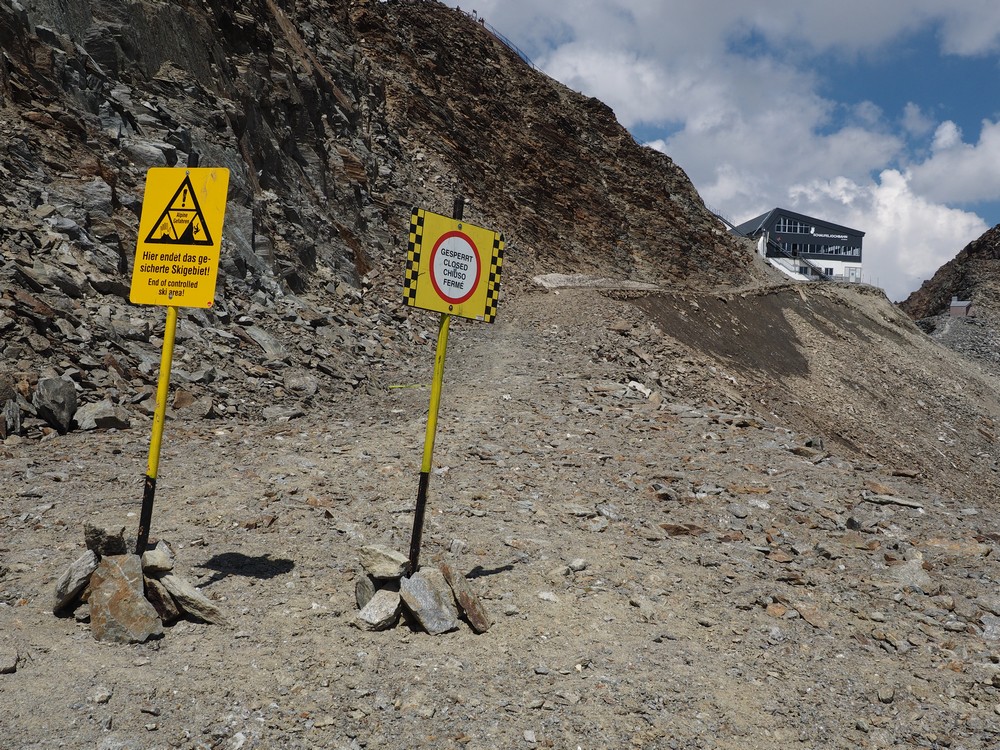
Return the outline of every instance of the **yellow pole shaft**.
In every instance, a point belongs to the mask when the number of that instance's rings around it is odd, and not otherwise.
[[[442,314],[439,327],[434,371],[431,390],[428,419],[427,423],[423,458],[421,470],[428,473],[432,470],[432,458],[436,432],[436,427],[442,389],[446,351],[451,315],[447,314]]]
[[[430,475],[432,468],[432,460],[438,414],[442,388],[446,349],[451,315],[442,313],[440,323],[426,432],[423,458],[414,517],[413,529],[411,537],[409,560],[409,574],[416,573],[419,567],[419,556]]]
[[[167,405],[168,393],[177,318],[177,309],[173,306],[168,306],[157,391],[156,404],[148,460],[147,476],[155,480],[157,475],[163,430]]]
[[[157,398],[148,458],[147,474],[145,478],[140,520],[135,553],[140,555],[146,552],[151,524],[163,428],[165,419],[170,375],[175,338],[177,314],[176,307],[168,306],[157,391]]]

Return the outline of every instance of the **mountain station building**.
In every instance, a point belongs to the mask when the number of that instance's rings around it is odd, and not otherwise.
[[[776,208],[735,227],[735,232],[757,241],[757,251],[774,266],[790,277],[800,280],[830,280],[860,283],[862,275],[862,243],[864,232],[780,208]]]

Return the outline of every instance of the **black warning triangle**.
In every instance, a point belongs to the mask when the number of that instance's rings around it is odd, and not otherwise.
[[[213,242],[190,180],[190,176],[186,175],[180,186],[145,240],[145,243],[197,246],[212,246]]]

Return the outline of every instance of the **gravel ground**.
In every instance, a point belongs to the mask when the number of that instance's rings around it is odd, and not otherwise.
[[[174,420],[167,423],[151,536],[174,545],[178,570],[225,612],[229,627],[181,620],[145,644],[126,646],[95,642],[85,618],[51,614],[54,581],[83,550],[83,522],[135,532],[150,426],[5,441],[0,496],[0,746],[15,748],[519,748],[991,747],[1000,742],[1000,611],[994,549],[999,538],[991,455],[968,435],[1000,413],[978,390],[991,388],[989,376],[969,372],[961,394],[924,392],[920,409],[905,394],[961,362],[903,321],[878,295],[834,291],[819,297],[783,288],[738,296],[667,292],[653,299],[580,288],[512,293],[492,326],[455,321],[451,334],[421,564],[449,563],[465,574],[495,623],[482,635],[467,627],[434,637],[407,623],[379,633],[355,628],[359,549],[369,543],[408,550],[433,363],[433,341],[416,360],[400,362],[374,393],[335,394],[292,421]],[[855,374],[854,416],[775,397],[780,390],[823,397],[830,357],[856,358],[859,345],[883,352],[904,374],[884,376],[885,394]],[[724,340],[681,332],[680,315],[718,333],[712,302],[757,309]],[[740,346],[781,319],[795,339],[783,356],[747,358],[763,344]],[[852,342],[811,349],[807,328],[829,326],[835,309]],[[962,443],[939,442],[941,421],[926,414],[947,409]],[[792,314],[789,299],[808,302]]]

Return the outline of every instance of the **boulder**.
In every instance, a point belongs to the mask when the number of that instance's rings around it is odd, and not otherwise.
[[[75,387],[71,381],[61,378],[46,378],[39,381],[32,399],[32,403],[36,410],[39,417],[57,429],[61,434],[70,430],[77,408],[77,397]]]
[[[369,545],[362,548],[359,555],[360,562],[365,571],[372,577],[376,579],[399,579],[408,571],[409,561],[406,556],[394,550],[375,545]]]
[[[202,621],[213,624],[222,625],[227,624],[227,620],[219,608],[190,583],[186,579],[171,573],[158,578],[180,608],[185,612]]]
[[[402,607],[400,593],[383,589],[376,592],[363,608],[359,612],[355,620],[355,624],[363,629],[373,631],[381,631],[394,626],[398,621]]]
[[[459,572],[446,563],[441,563],[440,568],[441,572],[451,589],[455,599],[462,613],[474,632],[483,633],[490,629],[492,623],[488,614],[466,578]]]
[[[409,578],[402,579],[400,583],[400,594],[404,603],[417,619],[421,626],[430,634],[435,635],[454,630],[458,627],[458,612],[452,591],[440,570],[433,567],[421,570]]]
[[[161,539],[156,545],[154,549],[145,551],[141,556],[143,572],[148,575],[158,575],[168,573],[172,571],[174,567],[175,553],[168,543]]]
[[[168,624],[180,618],[183,613],[164,585],[156,579],[144,575],[146,598],[153,606],[164,624]]]
[[[124,538],[125,528],[123,527],[116,531],[104,529],[85,522],[84,529],[84,537],[87,548],[96,554],[98,558],[108,556],[123,555],[127,553],[127,547]]]
[[[74,561],[66,570],[56,584],[53,612],[58,613],[74,602],[89,581],[91,576],[98,567],[99,561],[98,556],[89,548],[85,553]]]
[[[145,598],[140,558],[136,555],[113,555],[102,558],[91,578],[90,612],[92,633],[97,641],[120,643],[141,643],[154,636],[162,635],[162,625],[159,615],[151,603]]]
[[[74,419],[81,430],[107,429],[128,429],[131,425],[128,413],[125,409],[112,403],[108,398],[99,402],[84,404],[77,409]]]

